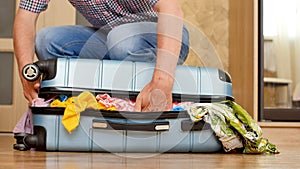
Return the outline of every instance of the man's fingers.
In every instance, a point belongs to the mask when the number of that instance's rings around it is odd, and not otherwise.
[[[134,111],[139,112],[141,112],[142,108],[141,109],[142,103],[142,97],[140,97],[140,94],[139,94],[136,99],[135,108],[134,106]]]
[[[40,88],[40,83],[35,83],[34,85],[34,89],[37,90]]]

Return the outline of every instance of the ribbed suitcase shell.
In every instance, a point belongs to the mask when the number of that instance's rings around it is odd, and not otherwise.
[[[204,123],[194,127],[186,111],[172,112],[156,112],[147,114],[140,112],[116,112],[94,111],[90,110],[81,114],[80,124],[78,128],[70,134],[65,130],[61,122],[63,110],[55,108],[33,108],[34,123],[37,135],[41,132],[39,137],[44,139],[41,150],[56,151],[82,151],[135,152],[215,152],[221,150],[221,145],[208,124]],[[96,93],[107,92],[118,97],[121,92],[123,97],[130,96],[134,93],[138,93],[151,79],[155,64],[138,62],[82,59],[63,59],[59,58],[56,62],[55,78],[42,80],[40,95],[52,93],[60,94],[89,90]],[[181,66],[177,66],[175,77],[175,82],[173,88],[174,100],[190,101],[201,102],[199,101],[211,102],[229,99],[233,99],[232,94],[232,84],[228,74],[218,69],[212,68]],[[147,130],[146,128],[152,125],[153,130]],[[129,126],[138,126],[138,129]],[[125,126],[124,130],[119,126]]]

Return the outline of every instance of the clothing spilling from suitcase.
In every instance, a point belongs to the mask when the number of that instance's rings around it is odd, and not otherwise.
[[[86,90],[71,92],[56,92],[66,90],[69,88],[55,88],[54,91],[52,85],[49,89],[49,84],[45,83],[43,92],[47,93],[47,97],[34,99],[33,103],[23,115],[14,130],[16,142],[13,149],[22,150],[63,151],[129,152],[189,152],[200,153],[205,152],[209,153],[216,152],[258,154],[275,154],[279,152],[275,145],[262,136],[262,130],[260,127],[245,110],[232,99],[226,97],[222,100],[201,101],[201,99],[173,99],[172,109],[164,112],[134,112],[135,101],[135,97],[120,97],[112,93],[98,92]],[[72,86],[72,90],[80,88]],[[105,63],[101,63],[103,68]],[[195,72],[199,72],[198,67]],[[135,62],[135,71],[137,66]],[[43,81],[48,82],[44,78]]]

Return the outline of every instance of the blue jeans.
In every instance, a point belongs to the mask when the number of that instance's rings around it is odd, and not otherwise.
[[[124,60],[148,62],[155,62],[156,60],[157,43],[156,38],[156,33],[157,23],[151,22],[140,22],[138,23],[132,23],[124,24],[113,29],[107,34],[96,28],[83,26],[70,26],[48,27],[43,29],[37,34],[36,41],[36,54],[40,60],[45,60],[62,57],[65,58],[84,58],[99,59],[120,60]],[[189,51],[189,34],[186,28],[183,28],[182,43],[178,64],[182,64],[185,60]]]

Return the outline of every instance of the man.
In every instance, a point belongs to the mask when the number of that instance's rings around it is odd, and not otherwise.
[[[172,89],[174,81],[174,74],[177,63],[181,64],[187,57],[189,46],[188,32],[183,25],[181,8],[178,0],[69,0],[72,5],[93,25],[93,27],[75,26],[65,26],[45,28],[36,35],[36,21],[40,12],[45,11],[50,0],[21,0],[19,8],[16,15],[14,27],[14,46],[20,74],[24,65],[34,62],[33,61],[35,51],[39,59],[49,59],[57,57],[93,58],[102,59],[130,60],[135,61],[156,62],[156,66],[154,72],[151,82],[146,85],[137,97],[135,111],[159,111],[172,109]],[[37,90],[40,86],[39,81],[33,82],[29,82],[20,76],[23,87],[24,95],[31,105],[32,100],[38,97]]]

